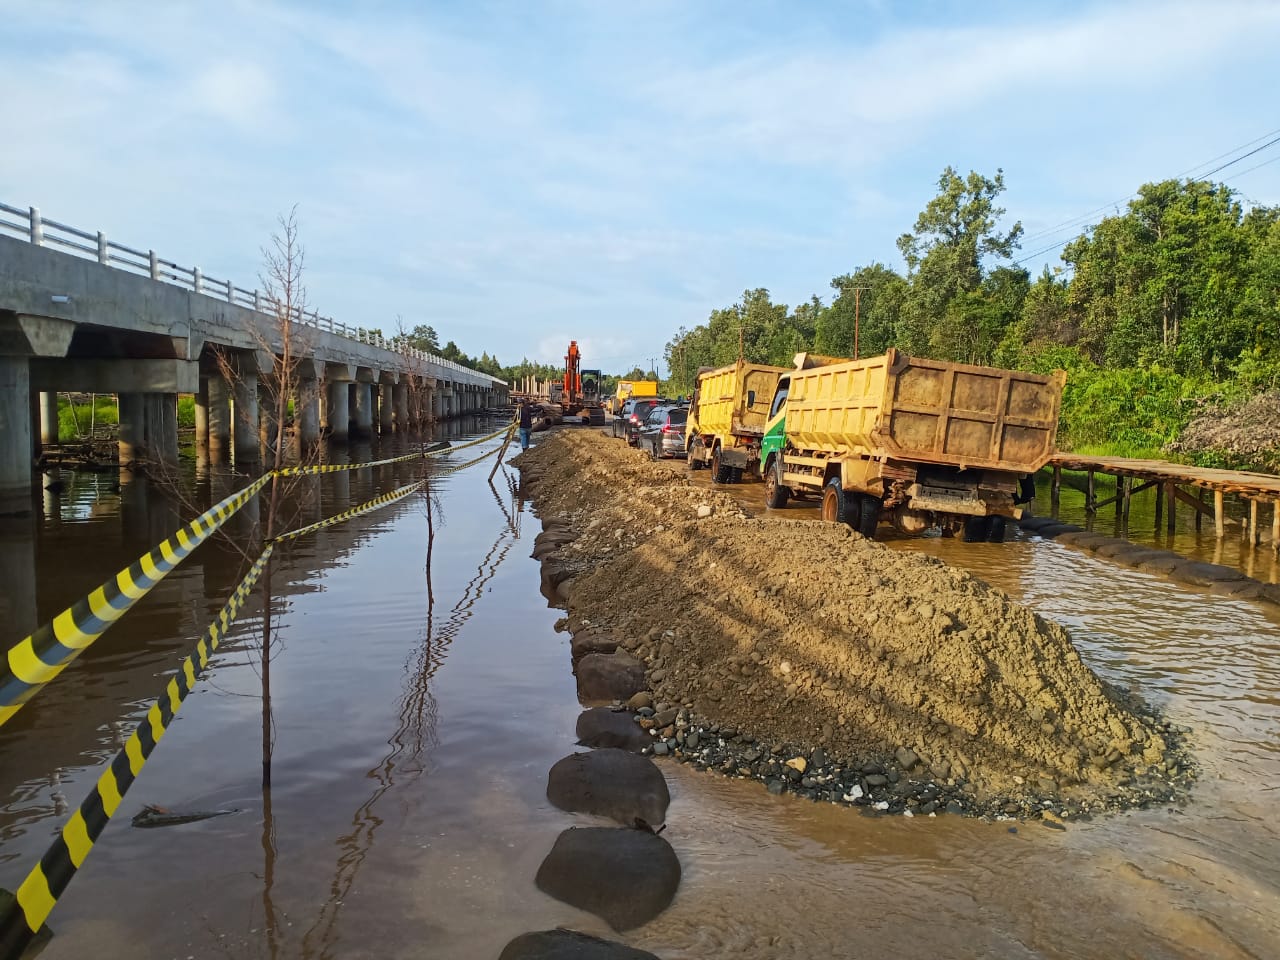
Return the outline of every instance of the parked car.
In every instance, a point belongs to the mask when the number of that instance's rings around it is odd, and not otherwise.
[[[632,410],[636,402],[636,398],[626,398],[622,403],[618,411],[614,416],[612,423],[612,436],[615,438],[620,438],[625,436],[624,429],[624,425],[629,418]]]
[[[648,449],[654,460],[664,457],[686,457],[685,442],[685,429],[688,413],[687,407],[676,405],[654,407],[640,432],[639,443],[640,450]]]
[[[661,398],[645,398],[632,401],[630,411],[623,415],[621,426],[614,429],[620,430],[620,434],[632,447],[637,445],[640,427],[654,408],[660,405],[664,405],[668,402]]]

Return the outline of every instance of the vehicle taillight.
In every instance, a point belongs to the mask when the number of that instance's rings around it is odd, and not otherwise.
[[[666,433],[678,433],[680,429],[678,425],[667,424],[662,427],[661,432]]]

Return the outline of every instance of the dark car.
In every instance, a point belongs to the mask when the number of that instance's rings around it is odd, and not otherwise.
[[[665,457],[685,457],[685,429],[688,413],[687,407],[675,405],[654,407],[640,432],[638,447],[643,450],[648,449],[653,460]]]
[[[632,401],[630,409],[622,414],[620,427],[615,419],[615,431],[621,430],[620,435],[625,438],[629,445],[636,446],[638,442],[639,429],[653,409],[660,405],[665,405],[666,401],[661,398],[645,398]]]
[[[614,416],[612,423],[612,434],[614,438],[624,437],[625,433],[623,428],[630,416],[633,407],[636,402],[635,398],[627,398],[622,404],[618,411]]]

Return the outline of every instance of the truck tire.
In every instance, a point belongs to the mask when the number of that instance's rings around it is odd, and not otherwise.
[[[689,444],[686,450],[688,466],[689,470],[694,471],[706,468],[706,464],[703,458],[703,446],[700,440],[695,438]]]
[[[985,542],[989,539],[992,531],[992,517],[983,516],[979,517],[971,517],[964,522],[963,540],[968,543]]]
[[[995,543],[1003,543],[1005,538],[1007,519],[1003,516],[994,516],[989,518],[991,523],[987,538],[988,542]]]
[[[878,499],[866,494],[862,494],[857,496],[859,514],[856,529],[865,539],[875,540],[878,524],[881,504]]]
[[[782,482],[783,465],[781,455],[771,462],[765,477],[765,498],[766,506],[771,509],[780,509],[786,506],[791,492]]]
[[[720,448],[718,445],[712,453],[711,464],[712,478],[713,482],[721,484],[726,484],[731,482],[733,478],[733,468],[721,464]]]
[[[830,522],[843,523],[856,528],[861,513],[857,498],[847,496],[843,490],[839,478],[834,477],[829,480],[824,489],[821,511],[822,520]]]

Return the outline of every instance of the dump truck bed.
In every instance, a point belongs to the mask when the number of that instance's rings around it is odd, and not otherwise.
[[[800,359],[800,367],[792,372],[787,405],[787,439],[794,448],[835,454],[856,452],[868,457],[1025,473],[1038,471],[1054,452],[1064,374],[1046,375],[911,357],[892,348],[884,355],[860,360],[829,362]]]
[[[699,377],[697,409],[695,413],[697,431],[706,434],[715,434],[723,438],[734,436],[762,436],[768,416],[769,407],[780,375],[787,372],[787,368],[741,362],[702,373]]]

